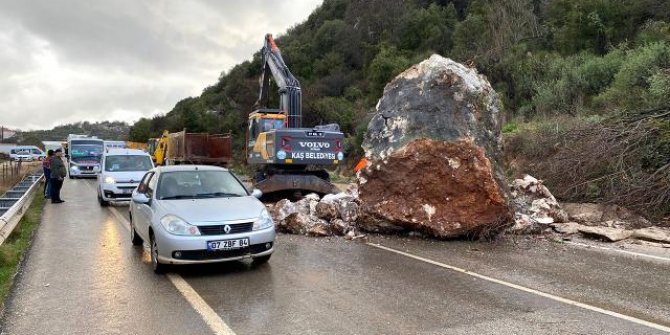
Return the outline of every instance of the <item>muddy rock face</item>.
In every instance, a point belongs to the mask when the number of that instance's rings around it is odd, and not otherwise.
[[[374,231],[405,229],[423,231],[437,237],[453,237],[501,230],[512,221],[508,190],[499,162],[501,146],[500,128],[501,124],[501,105],[497,95],[485,78],[463,65],[434,54],[428,59],[406,70],[387,85],[377,107],[377,112],[369,124],[363,145],[369,165],[359,173],[360,217],[358,221],[361,228]]]

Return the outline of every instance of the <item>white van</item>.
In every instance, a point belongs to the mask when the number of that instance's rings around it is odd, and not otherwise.
[[[129,201],[133,191],[138,185],[146,172],[154,167],[151,157],[149,154],[141,150],[131,149],[111,149],[102,154],[101,166],[101,170],[97,177],[98,191],[98,200],[101,206],[108,206],[110,201]]]
[[[44,152],[35,146],[25,146],[21,147],[15,147],[10,150],[10,159],[17,161],[25,161],[42,160],[47,156]]]

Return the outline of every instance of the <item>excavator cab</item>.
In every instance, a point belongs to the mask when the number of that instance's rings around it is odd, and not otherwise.
[[[286,127],[286,115],[279,110],[273,109],[263,109],[252,112],[249,116],[247,135],[247,153],[256,152],[260,153],[262,147],[266,147],[266,142],[267,136],[263,134],[274,129],[280,129]]]

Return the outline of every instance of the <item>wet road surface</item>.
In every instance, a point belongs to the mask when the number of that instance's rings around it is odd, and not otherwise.
[[[340,238],[314,238],[286,235],[278,236],[276,253],[268,264],[255,267],[246,262],[238,262],[176,268],[170,276],[156,276],[151,270],[146,251],[130,245],[125,219],[127,207],[118,206],[111,210],[98,207],[92,180],[68,180],[64,188],[65,205],[46,205],[42,223],[8,302],[3,323],[3,334],[214,334],[206,313],[193,305],[169,278],[181,278],[216,316],[237,334],[603,334],[663,334],[662,326],[670,326],[670,261],[652,260],[547,242],[496,243],[448,242],[375,236],[365,241],[348,242]],[[655,328],[558,301],[374,247],[376,243],[503,281],[654,323]]]

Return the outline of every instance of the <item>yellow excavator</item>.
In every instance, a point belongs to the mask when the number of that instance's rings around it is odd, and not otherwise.
[[[169,131],[165,130],[160,138],[150,138],[147,144],[148,148],[148,152],[149,152],[154,162],[157,166],[165,164],[166,155],[167,151],[169,136]]]
[[[308,128],[302,127],[301,88],[299,82],[288,69],[271,34],[266,34],[262,53],[262,72],[260,80],[260,93],[253,112],[249,114],[246,138],[246,151],[247,163],[255,168],[254,185],[265,194],[282,191],[304,192],[314,192],[322,194],[333,193],[338,189],[329,181],[329,175],[325,168],[337,166],[344,159],[343,150],[344,136],[337,124],[324,125]],[[271,76],[278,89],[279,97],[279,109],[268,108]]]

